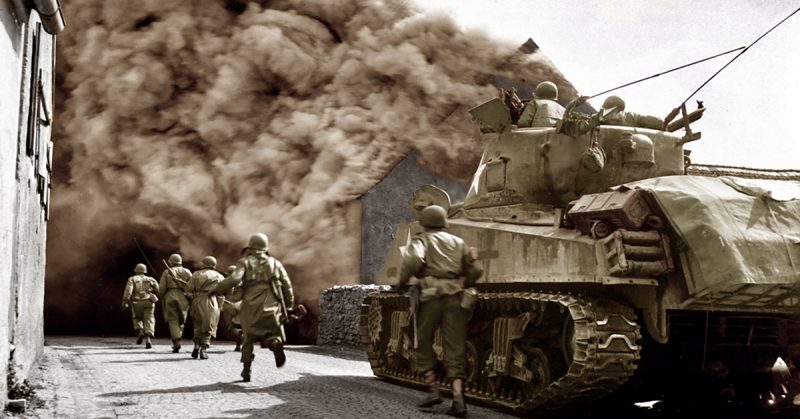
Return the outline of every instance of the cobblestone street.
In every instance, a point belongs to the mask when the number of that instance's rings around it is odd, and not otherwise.
[[[171,341],[157,338],[149,351],[142,345],[137,346],[132,338],[47,337],[44,355],[34,376],[37,397],[41,402],[29,407],[27,413],[15,417],[68,418],[168,418],[420,418],[443,417],[450,401],[439,407],[435,416],[418,411],[414,404],[424,393],[379,380],[373,376],[365,355],[356,348],[317,346],[287,346],[287,364],[277,370],[270,350],[257,348],[252,380],[248,383],[241,382],[239,356],[230,342],[215,342],[209,350],[209,360],[201,361],[190,358],[191,341],[184,341],[182,352],[171,354]],[[469,418],[510,418],[510,416],[481,407],[469,406]]]

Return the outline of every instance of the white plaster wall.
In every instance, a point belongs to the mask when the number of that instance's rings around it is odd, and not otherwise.
[[[10,306],[12,283],[14,229],[16,200],[16,165],[19,113],[19,96],[21,61],[20,42],[20,29],[12,14],[11,5],[5,1],[0,1],[0,310],[0,378],[0,398],[1,406],[5,405],[7,390],[5,375],[8,365],[12,315]]]

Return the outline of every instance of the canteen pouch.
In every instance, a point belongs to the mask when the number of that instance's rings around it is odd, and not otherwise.
[[[467,288],[463,291],[460,304],[463,309],[468,310],[472,310],[477,302],[478,296],[478,292],[476,288]]]

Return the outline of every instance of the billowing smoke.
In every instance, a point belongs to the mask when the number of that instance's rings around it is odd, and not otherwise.
[[[178,250],[191,262],[213,253],[223,266],[235,262],[250,233],[265,232],[270,236],[272,252],[288,266],[300,301],[312,302],[330,285],[358,282],[359,198],[410,151],[417,148],[422,164],[435,173],[460,180],[470,177],[483,147],[466,110],[498,94],[488,81],[491,74],[535,82],[548,79],[559,84],[562,98],[574,96],[574,90],[544,59],[517,53],[517,45],[502,45],[481,35],[462,32],[448,17],[420,15],[399,2],[371,0],[224,1],[102,0],[64,0],[68,29],[58,37],[56,168],[48,246],[47,315],[52,320],[94,312],[80,308],[95,305],[118,306],[124,280],[141,257],[133,241],[135,237],[161,274],[161,259]],[[102,281],[113,282],[113,293],[97,294]]]

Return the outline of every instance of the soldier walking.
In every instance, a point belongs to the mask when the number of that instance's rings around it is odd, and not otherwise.
[[[233,287],[225,294],[225,298],[223,302],[222,311],[224,322],[229,333],[234,336],[236,346],[233,350],[240,353],[243,335],[239,313],[241,306],[241,300],[242,296],[240,287]],[[235,271],[237,265],[230,265],[225,272],[225,276],[228,277]]]
[[[193,334],[194,348],[191,354],[192,358],[208,359],[206,350],[209,346],[211,338],[216,337],[220,308],[224,300],[224,296],[212,296],[208,294],[225,278],[215,270],[217,262],[213,256],[206,256],[202,261],[202,269],[193,273],[185,288],[185,293],[191,300],[191,315],[194,325]]]
[[[444,346],[444,363],[448,377],[452,379],[453,401],[447,415],[465,417],[467,413],[463,392],[464,380],[466,376],[465,359],[466,327],[471,312],[461,306],[465,287],[472,287],[483,273],[476,267],[473,252],[462,239],[447,232],[446,211],[436,204],[423,209],[419,215],[419,220],[425,231],[417,234],[411,241],[403,258],[398,287],[404,288],[412,275],[420,279],[415,286],[419,287],[418,338],[418,347],[416,351],[416,369],[422,372],[431,394],[419,403],[418,407],[430,407],[442,402],[439,389],[439,379],[436,372],[437,361],[433,348],[435,330],[440,329]]]
[[[121,308],[124,310],[130,308],[133,326],[138,335],[136,344],[141,344],[144,339],[148,350],[152,347],[150,339],[154,336],[155,320],[154,311],[155,303],[159,300],[156,294],[158,291],[158,285],[154,278],[146,275],[147,269],[145,265],[140,263],[136,265],[134,271],[135,275],[128,278],[126,286],[123,295]]]
[[[291,283],[282,263],[268,254],[268,237],[261,232],[250,236],[248,245],[245,249],[245,256],[240,259],[233,273],[219,284],[214,292],[221,295],[234,286],[242,286],[242,300],[239,314],[244,336],[241,352],[241,360],[243,367],[241,374],[243,381],[248,382],[251,378],[251,367],[254,357],[254,342],[259,341],[263,347],[268,347],[274,354],[275,362],[277,367],[283,366],[286,360],[283,345],[285,338],[283,325],[288,319],[288,307],[292,307],[294,300]]]
[[[169,265],[162,273],[159,283],[159,294],[162,300],[164,321],[168,324],[173,345],[173,352],[178,353],[181,347],[180,342],[183,333],[184,325],[189,307],[189,302],[185,294],[185,288],[188,281],[192,277],[192,272],[182,266],[182,258],[180,254],[172,254],[169,258]]]

